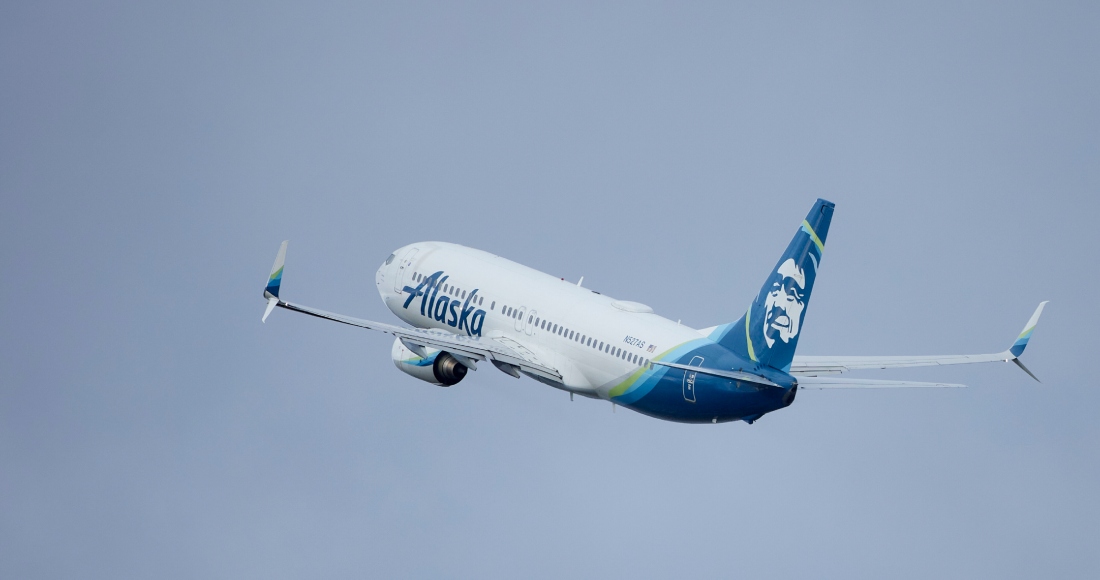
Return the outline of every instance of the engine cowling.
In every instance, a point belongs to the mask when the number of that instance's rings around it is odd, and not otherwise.
[[[391,357],[396,367],[403,372],[421,380],[440,386],[446,387],[456,384],[464,378],[468,369],[455,358],[445,351],[424,347],[427,356],[423,357],[409,350],[400,340],[396,338],[391,351]]]

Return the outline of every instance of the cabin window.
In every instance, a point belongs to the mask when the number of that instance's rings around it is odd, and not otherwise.
[[[385,262],[385,265],[390,265],[393,261],[395,258],[395,254],[391,253],[388,257]]]
[[[531,324],[534,317],[529,315],[527,322],[529,324]]]
[[[535,325],[538,326],[539,324],[540,319],[536,317],[535,320]]]
[[[495,308],[495,301],[492,301],[491,304],[490,310],[494,310]]]

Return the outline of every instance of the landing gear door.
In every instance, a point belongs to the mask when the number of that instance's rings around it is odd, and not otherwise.
[[[696,402],[695,384],[697,376],[697,372],[693,371],[685,370],[683,382],[683,392],[685,400],[692,403]],[[699,356],[695,356],[690,361],[689,366],[700,366],[705,358]]]
[[[418,248],[413,248],[400,257],[397,269],[394,278],[394,291],[398,293],[402,292],[405,285],[411,285],[406,283],[406,278],[411,276],[411,265],[415,256],[418,252]]]

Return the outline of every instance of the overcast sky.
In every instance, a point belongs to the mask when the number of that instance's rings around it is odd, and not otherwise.
[[[677,3],[323,4],[8,2],[0,6],[0,571],[4,578],[487,577],[1015,578],[1100,576],[1100,388],[1089,365],[1098,353],[1097,197],[1100,175],[1100,15],[1097,3]],[[961,390],[810,391],[755,424],[685,425],[663,422],[482,367],[449,390],[416,381],[392,367],[389,337],[280,311],[261,325],[263,286],[280,241],[290,239],[282,292],[291,301],[393,323],[374,289],[373,272],[393,249],[418,240],[444,240],[481,248],[614,296],[649,304],[661,315],[697,328],[732,321],[744,311],[817,196],[837,203],[826,252],[800,343],[799,354],[947,354],[1000,351],[1010,345],[1039,301],[1052,300],[1023,358],[1043,384],[1007,364],[860,375],[967,383]]]

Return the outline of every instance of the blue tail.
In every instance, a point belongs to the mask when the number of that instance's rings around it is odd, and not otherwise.
[[[758,367],[765,366],[788,371],[792,362],[821,259],[835,204],[819,198],[812,208],[747,312],[736,323],[718,326],[710,336],[715,341],[752,362]]]

